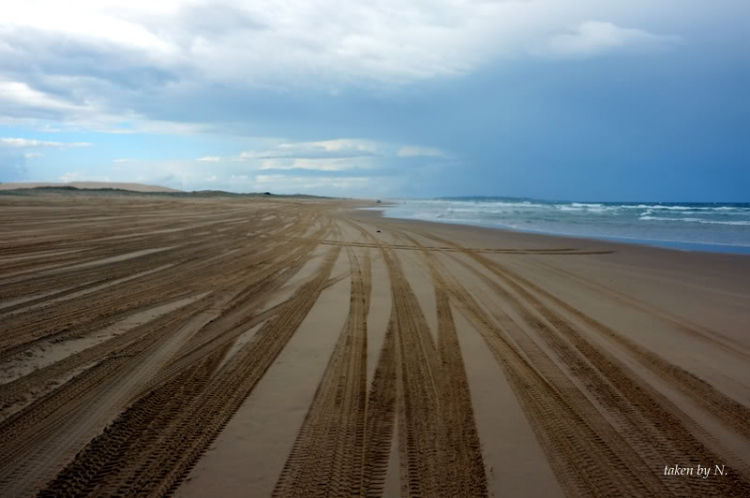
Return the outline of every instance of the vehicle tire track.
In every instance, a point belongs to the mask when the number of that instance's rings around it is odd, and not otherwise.
[[[399,422],[402,457],[402,482],[405,496],[425,495],[430,496],[488,496],[486,478],[479,439],[473,414],[470,392],[448,296],[441,287],[435,286],[438,324],[438,342],[436,348],[419,304],[393,251],[378,241],[368,232],[351,220],[347,220],[366,238],[373,240],[380,249],[391,279],[396,327],[402,362],[397,389],[400,408]]]
[[[341,497],[357,494],[360,486],[364,445],[367,402],[367,318],[371,289],[369,252],[361,266],[352,248],[347,249],[352,278],[350,303],[348,316],[296,441],[275,488],[273,497],[312,496]]]
[[[718,347],[724,351],[737,356],[746,361],[750,358],[750,350],[740,342],[724,336],[712,330],[692,322],[686,319],[656,308],[634,297],[571,272],[540,261],[533,261],[536,265],[540,266],[567,279],[576,281],[596,291],[605,293],[618,302],[631,308],[648,314],[688,335]]]
[[[140,384],[151,376],[188,335],[194,333],[209,317],[199,311],[185,317],[179,326],[159,335],[154,334],[150,341],[143,341],[127,356],[113,357],[87,370],[50,395],[41,399],[0,425],[0,434],[4,441],[0,457],[0,487],[16,495],[26,495],[54,475],[55,471],[60,468],[104,425],[124,407]],[[130,370],[131,375],[123,375]]]
[[[222,284],[228,271],[250,274],[257,272],[257,267],[267,264],[299,247],[299,243],[280,245],[261,252],[253,252],[254,248],[262,242],[248,245],[242,252],[233,254],[225,260],[218,258],[206,258],[202,261],[180,262],[187,265],[187,270],[175,265],[165,274],[151,275],[139,278],[122,286],[108,288],[94,297],[85,296],[58,304],[48,310],[37,311],[28,318],[25,314],[5,323],[14,332],[0,337],[0,360],[16,353],[39,341],[69,334],[84,335],[165,300],[181,298],[191,293]],[[312,236],[309,243],[314,243],[326,230],[322,230]],[[196,286],[177,285],[176,282],[199,282]],[[287,228],[291,231],[306,230],[305,226],[294,226]]]
[[[519,280],[528,288],[547,299],[585,324],[600,335],[611,340],[638,361],[668,383],[672,387],[684,394],[726,426],[750,441],[750,408],[735,400],[717,389],[709,383],[680,367],[667,361],[661,356],[647,349],[584,313],[550,293],[525,279]],[[511,275],[517,279],[521,276],[514,272]]]
[[[514,291],[515,295],[505,290],[475,268],[454,258],[479,276],[519,313],[571,370],[592,393],[602,408],[618,421],[621,433],[638,453],[650,462],[651,472],[655,473],[676,461],[695,464],[710,461],[728,462],[735,470],[731,478],[712,481],[690,482],[683,480],[666,480],[675,493],[696,492],[698,488],[705,488],[703,492],[719,491],[726,496],[750,492],[746,464],[720,445],[704,430],[627,367],[600,347],[588,341],[567,321],[545,305],[520,285],[518,280],[529,286],[534,285],[495,262],[486,261],[483,266],[499,277]],[[533,354],[534,362],[539,368],[544,355],[533,342],[516,333],[513,337],[522,347],[527,355]],[[533,314],[532,310],[540,315],[541,320]],[[545,291],[535,287],[540,293]]]
[[[585,324],[599,334],[613,341],[676,389],[682,392],[724,424],[746,438],[750,439],[750,409],[716,389],[708,383],[679,367],[664,360],[661,356],[648,350],[609,327],[583,313],[574,307],[510,269],[479,255],[471,256],[501,279],[519,295],[521,299],[572,340],[582,352],[587,351],[589,356],[606,358],[607,364],[618,363],[616,359],[583,337],[572,325],[569,321],[546,306],[529,292],[533,292],[547,299]],[[625,369],[625,365],[618,365],[617,369]],[[670,407],[672,411],[680,412],[676,407]],[[515,299],[516,308],[522,305]]]
[[[442,453],[443,459],[441,465],[445,474],[446,489],[443,496],[466,496],[479,497],[488,495],[487,486],[480,441],[475,422],[468,381],[448,296],[443,288],[435,285],[438,321],[438,348],[444,373],[441,388],[442,406],[441,410],[443,430],[446,434],[448,451]]]
[[[394,309],[392,308],[388,326],[373,378],[367,402],[367,421],[363,454],[362,474],[360,495],[369,498],[377,498],[382,496],[387,475],[387,471],[394,431],[396,412],[397,388],[399,383],[398,368],[400,361],[400,356],[397,348]]]
[[[329,277],[340,250],[331,250],[315,278],[301,287],[299,304],[287,314],[278,315],[259,330],[254,340],[246,344],[213,375],[209,377],[204,389],[196,389],[196,396],[176,398],[169,389],[157,389],[142,397],[112,424],[106,432],[95,438],[89,446],[74,459],[62,473],[42,491],[45,496],[113,495],[118,494],[160,496],[173,491],[246,398],[289,340],[314,304]],[[150,439],[136,451],[123,455],[116,452],[110,453],[101,450],[130,437],[133,430],[128,421],[135,417],[144,420],[156,418],[167,402],[171,409],[168,423],[158,431],[159,436]],[[88,468],[105,459],[105,466],[116,471],[108,473],[106,481],[93,486]],[[189,375],[202,367],[200,363],[181,375]]]
[[[545,354],[533,354],[535,350],[524,350],[508,339],[506,327],[499,328],[453,275],[429,251],[423,254],[437,287],[441,288],[457,302],[458,308],[481,335],[502,368],[544,451],[561,485],[568,495],[597,497],[624,494],[636,496],[667,496],[666,490],[653,473],[588,399]]]

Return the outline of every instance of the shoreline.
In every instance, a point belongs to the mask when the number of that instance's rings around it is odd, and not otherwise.
[[[476,247],[499,247],[515,250],[541,250],[565,247],[606,253],[575,256],[571,254],[570,258],[585,260],[610,261],[621,267],[626,267],[636,274],[664,271],[689,279],[695,277],[699,281],[705,277],[711,281],[711,286],[717,288],[724,286],[729,292],[750,296],[750,279],[743,279],[742,275],[750,275],[750,257],[744,254],[703,251],[678,250],[673,248],[549,234],[524,232],[499,228],[411,219],[392,218],[379,215],[377,210],[355,209],[349,210],[353,217],[362,219],[372,223],[394,224],[408,229],[440,234],[463,245],[472,245]],[[750,336],[747,343],[750,348]]]
[[[716,244],[634,238],[612,236],[582,235],[578,234],[574,235],[531,229],[525,229],[474,222],[443,221],[434,219],[430,220],[412,217],[388,216],[387,211],[389,207],[394,208],[398,206],[380,206],[373,207],[369,206],[357,208],[357,211],[369,211],[380,212],[384,219],[404,220],[455,226],[464,226],[532,235],[547,236],[603,242],[624,245],[630,245],[670,250],[680,252],[722,254],[728,254],[742,256],[750,256],[750,246],[723,244]]]

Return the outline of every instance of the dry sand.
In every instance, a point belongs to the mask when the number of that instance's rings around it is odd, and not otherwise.
[[[750,257],[686,252],[468,227],[382,219],[377,212],[352,210],[354,202],[290,199],[177,199],[154,197],[110,198],[50,194],[0,198],[0,496],[116,495],[238,496],[477,496],[750,496]],[[692,475],[664,475],[674,465],[691,470]],[[708,477],[696,475],[698,466],[712,470]]]

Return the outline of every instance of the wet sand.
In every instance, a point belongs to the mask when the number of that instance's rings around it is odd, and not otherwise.
[[[685,252],[588,240],[381,218],[377,211],[355,211],[356,202],[327,200],[71,196],[48,194],[0,199],[0,495],[42,495],[317,496],[749,496],[750,487],[750,256]],[[664,475],[675,465],[693,470],[693,475]],[[708,477],[697,476],[697,465],[713,470]]]

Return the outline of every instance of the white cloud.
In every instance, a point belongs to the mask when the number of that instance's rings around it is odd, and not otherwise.
[[[278,142],[270,147],[258,150],[245,151],[231,159],[236,162],[251,160],[260,160],[261,169],[291,169],[296,168],[335,171],[357,167],[367,167],[372,162],[370,158],[407,157],[447,157],[446,153],[438,148],[409,145],[400,146],[395,144],[365,139],[334,139],[325,141],[303,142]]]
[[[221,161],[221,157],[215,156],[206,156],[198,158],[197,157],[196,161],[201,162],[210,162],[214,163],[219,162]]]
[[[273,174],[267,175],[259,175],[248,185],[256,192],[270,191],[274,193],[287,194],[297,193],[345,197],[371,198],[386,197],[404,186],[404,178],[389,176],[357,176],[313,177],[297,175]]]
[[[398,157],[445,157],[445,153],[441,150],[437,148],[422,147],[414,146],[406,146],[399,149],[397,153]]]
[[[258,190],[272,190],[281,193],[302,193],[314,191],[322,191],[329,192],[336,191],[349,192],[353,190],[360,190],[369,186],[373,182],[373,178],[367,177],[314,177],[276,174],[271,175],[256,175],[254,183]]]
[[[263,159],[257,169],[264,170],[272,169],[277,170],[290,170],[295,169],[321,171],[342,171],[359,168],[369,168],[374,166],[371,162],[361,158],[326,158],[320,159],[298,158],[290,159]]]
[[[4,109],[0,116],[0,124],[10,126],[28,126],[39,127],[41,131],[61,131],[62,128],[123,134],[140,133],[175,134],[191,134],[208,131],[209,127],[201,124],[169,121],[151,118],[133,110],[117,108],[117,102],[106,102],[101,96],[87,95],[78,102],[71,98],[55,96],[32,87],[30,83],[0,78],[0,109]],[[96,92],[90,86],[90,78],[82,77],[46,77],[45,83],[63,92],[73,89],[78,92]],[[56,121],[61,127],[50,127],[49,121]],[[55,61],[66,65],[67,60]]]
[[[529,41],[581,19],[583,15],[604,15],[629,9],[604,6],[591,0],[560,2],[554,0],[518,1],[383,0],[378,2],[319,0],[311,3],[306,0],[273,1],[229,0],[216,4],[203,0],[173,0],[154,2],[135,0],[81,0],[65,3],[54,0],[4,0],[3,19],[6,31],[5,52],[18,51],[12,35],[19,30],[38,31],[88,45],[122,50],[128,53],[122,60],[162,70],[180,70],[202,79],[258,85],[272,85],[281,82],[293,87],[301,80],[289,76],[300,76],[305,86],[318,85],[335,95],[340,91],[336,82],[356,80],[397,83],[469,73],[493,58],[518,56]],[[633,0],[630,10],[636,12],[652,7],[643,0]]]
[[[135,159],[129,158],[119,158],[112,161],[115,163],[130,163],[135,162]]]
[[[278,149],[295,151],[306,150],[320,150],[328,152],[354,151],[375,153],[383,149],[383,144],[371,140],[357,139],[336,139],[334,140],[329,140],[313,142],[304,142],[282,143],[277,146]]]
[[[0,144],[8,147],[21,148],[43,147],[66,148],[90,147],[92,144],[88,142],[68,142],[46,141],[33,139],[17,138],[0,138]]]
[[[44,157],[44,155],[43,153],[31,152],[27,152],[23,154],[25,158],[37,158]]]
[[[282,141],[274,144],[269,148],[242,152],[232,160],[285,158],[303,157],[307,158],[326,157],[358,157],[378,155],[387,155],[390,146],[384,143],[363,139],[336,139],[332,140],[309,142],[288,142]]]
[[[49,123],[45,123],[38,127],[38,131],[48,133],[58,133],[62,131],[60,128],[51,126]]]
[[[594,21],[588,21],[580,24],[570,32],[556,35],[548,39],[540,51],[543,54],[566,57],[590,57],[613,51],[626,49],[635,50],[661,50],[672,47],[681,42],[681,37],[670,35],[658,35],[640,29],[620,27],[610,22]]]
[[[129,2],[104,0],[100,1],[77,1],[64,5],[58,2],[48,0],[39,2],[7,1],[4,7],[4,21],[9,24],[20,25],[47,31],[53,31],[72,36],[82,36],[92,39],[105,40],[109,42],[141,49],[162,52],[169,52],[171,47],[137,20],[129,17],[128,7],[141,15],[158,14],[170,14],[179,3],[166,1],[154,2],[133,1]]]
[[[33,88],[26,83],[18,81],[0,80],[0,103],[19,105],[30,108],[38,108],[47,109],[55,111],[62,111],[73,112],[85,110],[85,106],[79,106],[58,98],[49,95]]]

